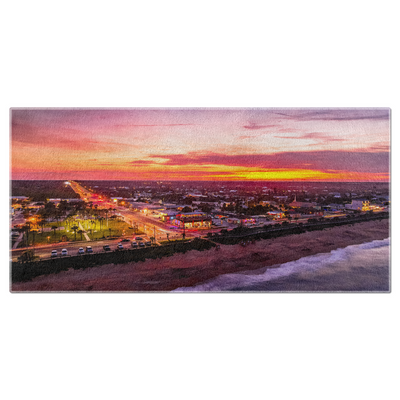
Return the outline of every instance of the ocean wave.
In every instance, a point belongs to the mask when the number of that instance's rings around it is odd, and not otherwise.
[[[182,287],[173,291],[178,292],[243,291],[267,291],[271,289],[269,284],[281,280],[279,291],[291,291],[296,289],[296,281],[302,281],[304,290],[325,290],[330,288],[334,290],[373,290],[381,287],[384,291],[388,285],[388,274],[390,238],[382,239],[357,245],[352,245],[334,250],[328,253],[321,253],[282,264],[243,273],[232,273],[219,276],[207,282],[191,287]]]

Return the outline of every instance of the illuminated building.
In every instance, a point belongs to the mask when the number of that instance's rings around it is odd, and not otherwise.
[[[175,218],[172,223],[180,228],[192,229],[209,228],[211,227],[212,220],[211,217],[208,217],[207,214],[200,212],[194,212],[190,213],[183,213],[177,214]]]
[[[370,209],[370,202],[367,200],[352,200],[352,203],[350,204],[346,204],[346,209],[352,210],[365,211],[369,211]]]
[[[280,211],[270,211],[266,213],[274,218],[283,218],[284,216],[284,212]]]
[[[165,211],[160,213],[160,219],[164,222],[169,222],[173,221],[176,217],[178,213],[174,211]]]

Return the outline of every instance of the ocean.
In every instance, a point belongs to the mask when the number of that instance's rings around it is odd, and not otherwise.
[[[334,250],[328,253],[320,253],[315,255],[304,257],[294,261],[246,272],[221,275],[207,282],[191,287],[184,287],[176,289],[177,292],[217,292],[226,291],[233,292],[237,291],[244,292],[390,292],[390,237],[382,240],[376,240],[357,245],[352,245]]]

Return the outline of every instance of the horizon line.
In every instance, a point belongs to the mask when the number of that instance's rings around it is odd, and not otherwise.
[[[315,183],[390,183],[392,180],[382,181],[357,181],[353,180],[349,181],[327,181],[319,180],[315,181],[311,180],[252,180],[248,179],[240,180],[187,180],[165,179],[102,179],[9,179],[9,181],[73,181],[124,181],[128,182],[132,181],[149,182],[156,182],[160,181],[169,182],[286,182],[292,182]]]

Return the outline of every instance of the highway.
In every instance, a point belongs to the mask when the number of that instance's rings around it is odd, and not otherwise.
[[[58,256],[62,255],[61,254],[61,249],[67,249],[69,256],[74,256],[78,254],[78,250],[81,246],[85,251],[87,246],[91,246],[94,253],[104,252],[103,247],[105,245],[109,245],[111,251],[116,250],[117,244],[121,242],[121,238],[116,239],[91,241],[67,242],[47,245],[35,246],[31,246],[12,251],[11,256],[12,261],[16,261],[21,254],[28,249],[30,250],[34,250],[35,256],[39,256],[41,258],[50,258],[52,250],[58,250]],[[124,242],[120,244],[122,244],[125,249],[131,249],[131,242]],[[142,239],[149,240],[145,235],[141,235]]]

